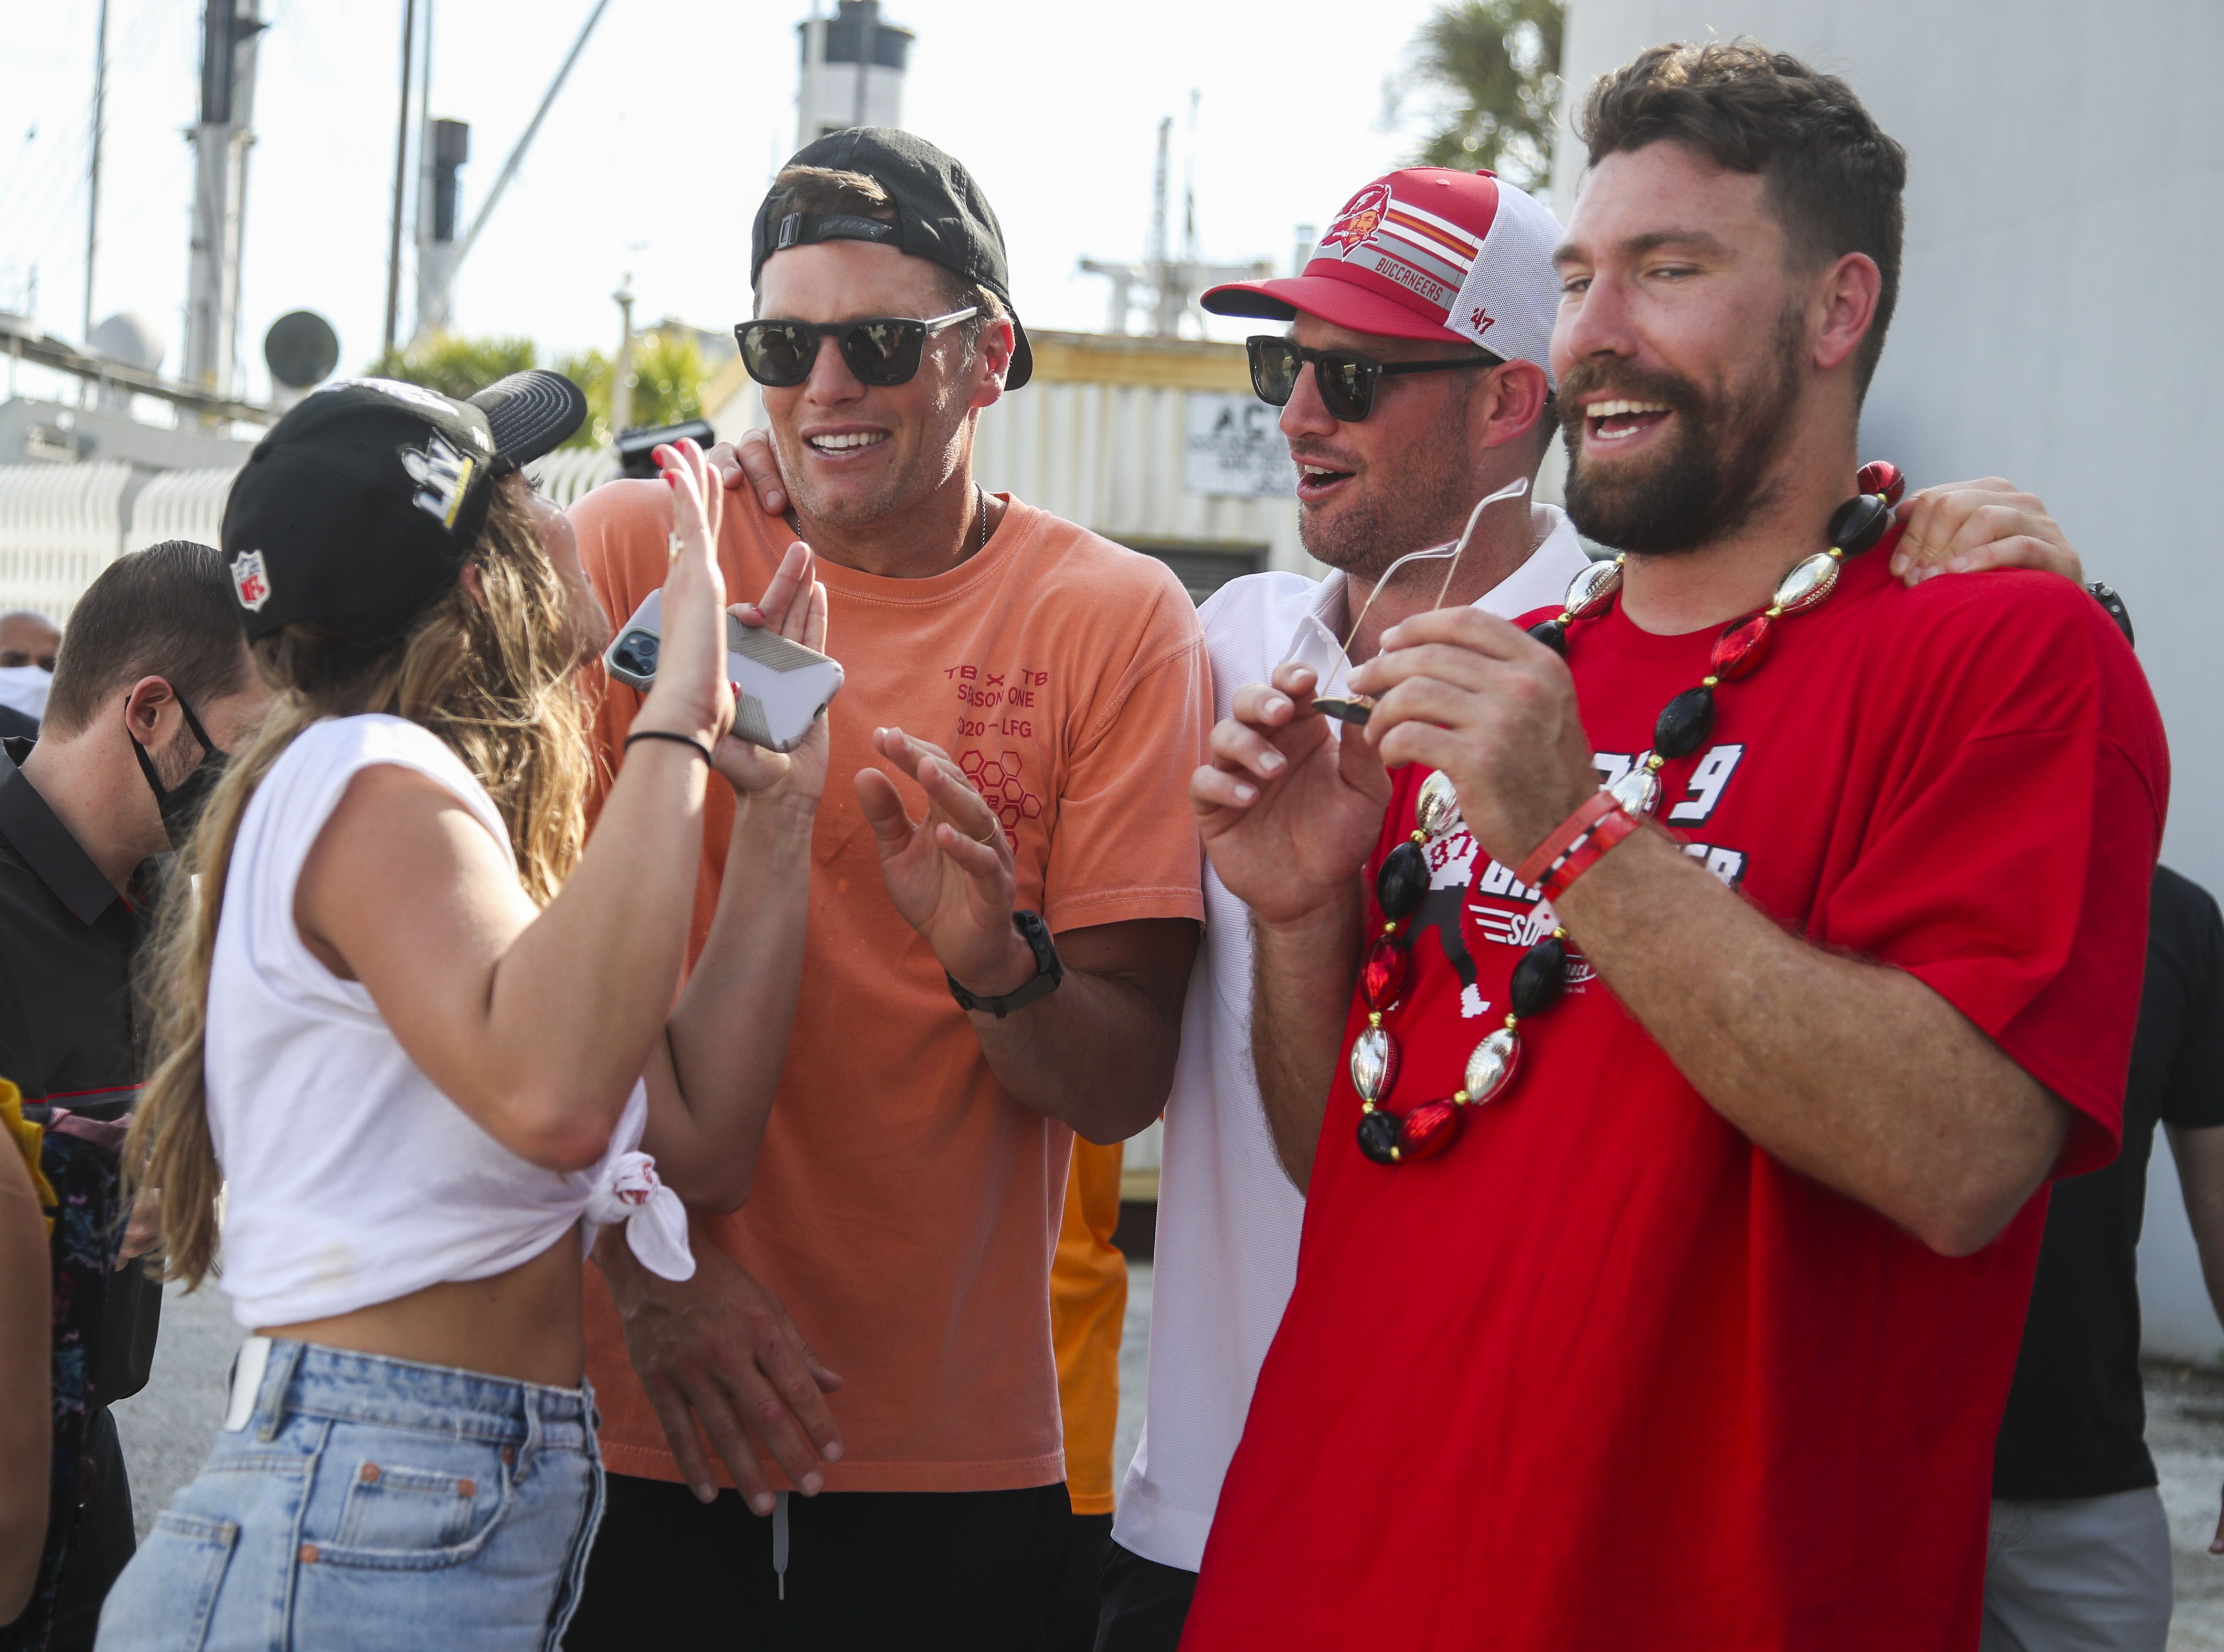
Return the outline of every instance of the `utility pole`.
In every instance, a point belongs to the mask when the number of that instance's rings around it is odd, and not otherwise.
[[[402,47],[389,253],[389,273],[383,337],[384,350],[390,355],[395,344],[398,319],[401,254],[412,78],[415,0],[406,0]]]
[[[855,13],[858,34],[852,127],[864,127],[867,123],[867,101],[868,77],[878,29],[878,0],[861,0]]]
[[[248,154],[252,144],[252,111],[258,36],[265,26],[259,18],[259,0],[208,0],[205,14],[200,119],[194,129],[196,178],[189,276],[184,381],[212,395],[229,397],[233,388]]]
[[[1078,262],[1082,272],[1106,277],[1111,284],[1107,329],[1114,334],[1125,334],[1139,290],[1148,294],[1151,333],[1162,337],[1177,337],[1194,293],[1220,283],[1260,278],[1273,274],[1273,262],[1262,259],[1238,264],[1204,264],[1199,259],[1194,180],[1194,157],[1199,94],[1192,90],[1190,110],[1190,154],[1186,162],[1181,255],[1177,262],[1170,241],[1171,116],[1163,117],[1159,124],[1150,230],[1146,255],[1141,263],[1083,259]]]
[[[98,240],[102,142],[104,135],[106,46],[109,7],[107,0],[102,0],[98,9],[89,172],[89,199],[81,339],[89,341],[92,326],[95,262]]]
[[[434,0],[426,0],[418,112],[420,123],[415,243],[415,321],[409,338],[412,344],[445,330],[451,323],[452,269],[459,224],[459,167],[470,159],[470,128],[467,123],[432,117],[430,99],[434,34]]]
[[[597,0],[528,126],[509,154],[463,239],[445,261],[439,310],[445,316],[456,272],[469,254],[513,177],[610,0]],[[398,262],[401,158],[397,154],[396,257]],[[393,305],[390,298],[389,331],[391,335]]]
[[[632,308],[635,298],[630,290],[630,272],[612,297],[622,311],[622,331],[620,345],[613,369],[611,396],[611,437],[613,440],[632,424],[634,329],[632,325]]]

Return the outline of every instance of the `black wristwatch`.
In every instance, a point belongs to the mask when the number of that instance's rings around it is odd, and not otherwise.
[[[972,994],[945,970],[945,979],[955,1000],[964,1011],[990,1013],[999,1018],[1033,1003],[1054,991],[1063,980],[1064,968],[1050,933],[1041,917],[1033,911],[1019,910],[1012,915],[1014,927],[1027,943],[1036,960],[1037,974],[1012,993],[996,998]]]
[[[2120,630],[2127,643],[2135,644],[2135,637],[2127,607],[2118,594],[2104,583],[2094,582],[2086,588]]]

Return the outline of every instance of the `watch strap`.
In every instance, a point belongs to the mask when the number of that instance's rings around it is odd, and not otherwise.
[[[1014,926],[1027,943],[1037,962],[1037,974],[1012,992],[999,997],[981,996],[970,992],[945,970],[945,979],[954,999],[965,1012],[988,1013],[1000,1019],[1035,1002],[1057,989],[1064,976],[1063,964],[1046,924],[1038,912],[1021,909],[1013,913]]]

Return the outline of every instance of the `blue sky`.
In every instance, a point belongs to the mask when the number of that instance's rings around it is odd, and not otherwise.
[[[1101,326],[1105,284],[1074,271],[1079,256],[1138,257],[1145,246],[1157,120],[1176,116],[1178,186],[1189,90],[1203,92],[1196,168],[1202,249],[1206,258],[1288,257],[1297,223],[1323,223],[1353,188],[1403,158],[1412,134],[1385,129],[1382,89],[1428,9],[1427,0],[1380,0],[1368,7],[1286,0],[1271,8],[1148,0],[1109,8],[1008,0],[888,0],[887,17],[916,31],[905,122],[972,167],[1006,224],[1020,315],[1039,328]],[[793,146],[798,22],[808,1],[655,9],[643,0],[615,0],[458,282],[457,325],[465,331],[528,333],[552,352],[616,343],[612,291],[630,270],[639,316],[721,328],[747,313],[748,224],[771,170]],[[321,310],[339,331],[344,369],[374,355],[382,327],[401,0],[267,0],[248,210],[242,347],[250,392],[266,388],[259,342],[270,319],[297,306]],[[111,71],[95,318],[130,309],[155,319],[180,358],[200,7],[188,0],[111,0]],[[38,319],[50,331],[74,337],[80,317],[85,203],[84,170],[97,0],[13,1],[0,82],[0,306],[12,304],[36,266]],[[591,0],[437,0],[433,113],[472,123],[473,159],[462,175],[467,222],[588,11]]]

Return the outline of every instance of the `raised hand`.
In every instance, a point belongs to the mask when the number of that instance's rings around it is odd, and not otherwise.
[[[2082,583],[2085,577],[2080,558],[2040,500],[2003,478],[1989,477],[1926,488],[1908,499],[1899,510],[1907,529],[1892,553],[1892,571],[1911,586],[1939,574],[2015,567],[2056,573]]]
[[[714,750],[713,766],[739,794],[774,795],[814,808],[824,792],[831,747],[826,718],[820,717],[793,753],[776,753],[728,734]],[[828,628],[828,601],[825,585],[814,579],[814,558],[806,543],[792,542],[760,602],[735,604],[729,611],[749,627],[769,628],[782,637],[824,653]]]
[[[1236,692],[1229,716],[1213,728],[1209,748],[1212,761],[1192,773],[1190,795],[1204,845],[1221,880],[1265,923],[1294,921],[1347,894],[1375,842],[1390,792],[1388,776],[1374,750],[1355,732],[1339,738],[1330,720],[1312,708],[1315,673],[1304,665],[1284,664],[1267,684],[1249,684]]]
[[[995,814],[942,749],[892,728],[875,730],[875,749],[922,786],[929,806],[925,818],[913,821],[891,778],[877,768],[861,769],[854,781],[862,808],[875,833],[887,886],[898,910],[929,944],[945,969],[970,992],[1001,997],[1025,984],[1037,971],[1035,957],[1012,923],[1016,886],[1012,849]]]
[[[660,729],[691,735],[712,751],[730,726],[735,704],[725,667],[725,590],[716,552],[724,495],[696,444],[685,438],[679,444],[657,447],[654,456],[673,496],[673,560],[663,585],[662,631],[656,677],[632,725],[636,731]]]

